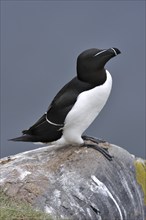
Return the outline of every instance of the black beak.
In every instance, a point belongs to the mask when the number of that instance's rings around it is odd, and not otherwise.
[[[118,49],[116,48],[111,48],[107,50],[115,55],[113,56],[116,56],[122,52]]]

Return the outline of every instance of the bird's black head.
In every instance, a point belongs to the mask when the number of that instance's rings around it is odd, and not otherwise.
[[[121,53],[117,48],[103,49],[104,50],[94,48],[92,49],[90,49],[86,50],[79,55],[77,59],[77,76],[80,80],[98,85],[102,84],[104,83],[106,79],[106,75],[104,67],[108,60],[109,60],[117,55]]]

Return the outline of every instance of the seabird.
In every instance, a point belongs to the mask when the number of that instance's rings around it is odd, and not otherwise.
[[[111,75],[108,70],[105,69],[105,65],[111,58],[116,56],[121,53],[119,49],[115,48],[105,49],[99,49],[94,48],[83,51],[78,57],[76,66],[77,75],[60,90],[54,98],[47,110],[39,120],[27,130],[22,131],[23,135],[16,138],[10,140],[15,141],[34,142],[51,143],[55,143],[61,145],[66,145],[70,144],[73,145],[77,144],[83,146],[85,141],[82,135],[83,133],[89,126],[98,115],[104,106],[107,101],[111,91],[112,85],[112,79]],[[109,159],[112,158],[104,148],[98,146],[97,149]]]

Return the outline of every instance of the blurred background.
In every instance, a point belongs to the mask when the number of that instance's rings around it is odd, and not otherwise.
[[[76,59],[79,54],[86,49],[93,48],[105,48],[116,47],[120,49],[122,54],[112,59],[107,63],[106,67],[110,72],[113,78],[113,87],[111,95],[106,105],[98,117],[90,127],[86,130],[85,134],[104,139],[119,146],[123,147],[131,153],[144,158],[145,156],[145,1],[1,1],[1,157],[2,157],[41,147],[32,143],[10,142],[7,140],[21,135],[21,131],[28,128],[45,112],[56,93],[70,80],[76,75]]]

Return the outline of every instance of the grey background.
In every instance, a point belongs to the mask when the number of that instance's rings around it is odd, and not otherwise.
[[[103,48],[117,47],[121,50],[122,54],[109,61],[106,67],[112,75],[113,79],[113,87],[111,95],[106,105],[98,117],[85,133],[89,135],[99,137],[125,148],[132,153],[138,156],[144,157],[145,149],[145,63],[145,1],[1,1],[1,86],[2,90],[1,97],[1,157],[6,156],[27,150],[34,149],[41,146],[30,143],[22,143],[8,142],[7,139],[21,135],[21,130],[25,129],[32,125],[46,110],[49,104],[60,88],[71,79],[75,76],[76,68],[76,59],[79,53],[86,49],[94,47]]]

